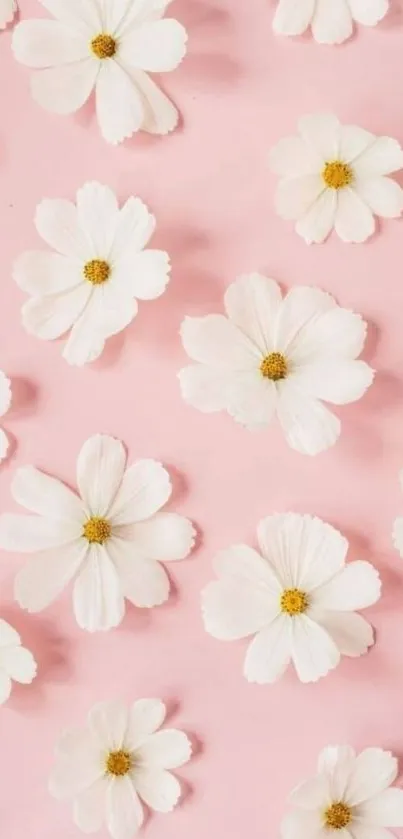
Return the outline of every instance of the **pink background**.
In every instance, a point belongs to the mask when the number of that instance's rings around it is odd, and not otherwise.
[[[204,839],[210,835],[264,839],[277,836],[289,789],[313,770],[318,750],[330,742],[389,747],[403,757],[402,562],[391,546],[391,522],[403,509],[397,474],[403,463],[402,390],[402,222],[390,221],[365,245],[344,245],[334,238],[322,246],[307,247],[273,211],[274,179],[267,170],[267,151],[280,137],[294,132],[299,115],[329,109],[345,120],[403,141],[402,11],[393,0],[390,14],[374,31],[363,29],[343,47],[320,47],[309,37],[293,40],[273,37],[271,0],[176,0],[171,12],[189,28],[189,55],[180,68],[163,80],[183,115],[183,126],[168,138],[137,137],[117,149],[103,143],[89,107],[72,119],[41,112],[29,96],[29,72],[10,57],[10,31],[0,35],[2,114],[0,140],[1,262],[0,365],[13,380],[14,407],[3,423],[14,439],[13,454],[0,470],[1,510],[15,510],[8,488],[16,466],[31,463],[74,485],[76,455],[85,438],[96,432],[111,433],[125,442],[131,458],[154,456],[173,469],[176,486],[172,507],[192,518],[201,532],[199,547],[190,558],[171,567],[174,592],[168,604],[144,614],[131,609],[119,630],[91,636],[76,628],[68,591],[49,611],[34,617],[19,611],[12,599],[12,580],[21,558],[2,555],[0,570],[0,613],[17,627],[39,661],[39,677],[31,687],[15,689],[11,701],[0,709],[0,832],[11,839],[57,839],[78,837],[69,806],[55,802],[47,793],[47,779],[53,760],[53,747],[61,728],[82,722],[91,704],[110,697],[162,696],[171,707],[171,721],[194,736],[197,756],[180,773],[185,782],[185,801],[172,815],[153,815],[142,832],[150,839]],[[285,285],[316,284],[333,293],[342,305],[358,310],[371,324],[365,357],[379,371],[373,388],[359,404],[341,408],[343,434],[336,448],[311,460],[288,450],[276,427],[254,436],[223,415],[205,416],[182,403],[175,372],[187,362],[177,333],[183,316],[221,310],[223,290],[239,273],[251,270],[265,271]],[[276,687],[251,686],[241,677],[245,643],[223,644],[204,634],[199,607],[200,590],[212,577],[211,558],[218,549],[243,540],[254,545],[256,524],[263,515],[288,510],[315,513],[340,528],[351,539],[351,557],[369,558],[383,574],[384,596],[367,614],[377,629],[377,645],[365,659],[343,661],[339,669],[315,686],[301,686],[291,671]],[[171,284],[162,299],[142,305],[133,325],[109,344],[101,360],[83,370],[70,368],[62,358],[60,343],[43,343],[26,335],[19,322],[23,295],[10,279],[13,259],[22,251],[40,245],[33,224],[34,208],[43,196],[73,198],[78,185],[96,178],[114,187],[123,202],[131,193],[143,197],[159,221],[154,243],[170,252],[173,268]],[[44,14],[36,0],[20,0],[21,18]]]

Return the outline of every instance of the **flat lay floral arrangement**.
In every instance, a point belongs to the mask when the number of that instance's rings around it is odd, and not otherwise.
[[[403,213],[403,130],[397,92],[403,86],[402,13],[398,0],[255,0],[5,0],[0,0],[0,59],[3,81],[3,115],[0,154],[2,241],[0,404],[0,738],[3,766],[0,800],[0,833],[13,839],[68,839],[85,834],[114,839],[221,835],[259,839],[390,839],[403,830],[402,650],[403,518],[401,217]]]

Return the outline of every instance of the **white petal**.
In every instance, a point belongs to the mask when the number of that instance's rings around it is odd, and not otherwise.
[[[161,464],[153,460],[141,460],[131,465],[126,471],[109,512],[114,525],[123,525],[141,521],[155,514],[169,500],[172,490],[169,474]]]
[[[142,252],[129,253],[122,259],[118,263],[114,269],[112,281],[128,291],[135,297],[141,300],[150,300],[155,299],[162,295],[166,288],[169,281],[170,271],[170,262],[168,254],[164,251],[148,249]]]
[[[308,146],[312,146],[316,153],[323,162],[337,158],[339,149],[340,127],[339,121],[335,115],[322,113],[304,116],[298,120],[298,131]]]
[[[140,758],[141,763],[150,767],[155,767],[167,769],[173,769],[181,766],[187,762],[191,757],[192,749],[190,741],[184,732],[173,729],[164,729],[151,735],[137,751],[136,755]]]
[[[83,263],[87,260],[88,252],[88,244],[79,224],[76,206],[69,201],[57,199],[43,199],[36,209],[35,224],[38,233],[47,244],[61,254]]]
[[[229,377],[234,374],[229,374],[225,371],[201,364],[196,364],[186,367],[179,371],[178,375],[183,399],[189,404],[201,411],[207,413],[224,410],[227,404],[227,390]]]
[[[89,256],[95,258],[108,259],[112,244],[118,219],[119,208],[115,194],[110,188],[97,182],[87,182],[77,191],[77,212],[78,222],[88,240]]]
[[[81,283],[83,279],[82,266],[79,262],[56,253],[50,253],[46,251],[29,251],[22,254],[13,265],[13,278],[22,290],[33,296],[40,297],[65,291]]]
[[[275,570],[284,588],[300,588],[310,593],[325,581],[330,579],[343,567],[348,548],[348,542],[338,531],[318,518],[299,514],[288,513],[269,516],[260,522],[258,528],[258,538],[261,551]]]
[[[327,44],[339,44],[349,38],[353,31],[351,12],[347,0],[333,0],[330,6],[325,0],[317,0],[312,23],[312,30],[313,36],[317,42]]]
[[[115,263],[124,256],[125,252],[141,251],[148,243],[154,231],[156,222],[155,218],[149,211],[146,205],[139,198],[131,196],[126,202],[119,212],[115,234],[110,257],[113,263]]]
[[[74,584],[73,599],[74,611],[77,622],[80,627],[91,632],[108,630],[120,624],[124,615],[124,600],[118,575],[103,545],[93,544],[90,548],[84,564]]]
[[[345,800],[347,787],[355,764],[355,754],[353,749],[349,746],[328,746],[320,753],[318,761],[318,773],[327,773],[330,785],[331,799],[335,801]]]
[[[268,626],[259,632],[248,647],[244,665],[244,675],[249,682],[261,684],[273,683],[283,675],[289,663],[291,650],[290,619],[282,613]]]
[[[392,218],[401,216],[403,208],[403,191],[400,185],[391,178],[376,176],[373,178],[364,178],[356,180],[354,186],[361,199],[366,203],[374,214],[381,217]]]
[[[98,72],[98,63],[91,58],[82,61],[48,68],[36,71],[31,78],[31,89],[34,100],[48,111],[62,115],[70,114],[81,108],[88,99],[94,87]]]
[[[378,795],[365,802],[360,809],[363,819],[376,825],[388,827],[403,827],[403,789],[393,788],[386,789]]]
[[[358,657],[366,653],[369,647],[373,645],[374,641],[374,634],[371,625],[360,615],[353,612],[348,612],[326,611],[326,612],[315,614],[315,620],[326,630],[333,640],[342,655],[346,655],[350,657]]]
[[[30,612],[40,612],[53,602],[76,574],[84,560],[88,545],[82,541],[59,547],[53,551],[46,551],[35,556],[19,571],[15,579],[14,596],[19,605]]]
[[[0,416],[4,416],[7,412],[10,407],[12,398],[11,387],[11,383],[8,377],[0,370]]]
[[[335,229],[340,238],[345,242],[354,242],[359,243],[363,242],[371,236],[375,229],[375,223],[372,212],[369,208],[362,200],[357,192],[353,189],[348,187],[339,191],[335,225]]]
[[[143,810],[132,782],[127,776],[120,778],[115,778],[109,783],[107,791],[106,808],[106,816],[107,826],[112,839],[132,839],[143,821]]]
[[[308,212],[313,206],[325,189],[324,182],[319,174],[308,174],[297,177],[285,178],[279,182],[275,195],[275,202],[276,210],[280,217],[286,220],[296,220]]]
[[[0,0],[0,27],[1,29],[5,28],[7,24],[11,22],[17,9],[16,0]]]
[[[230,321],[222,315],[209,315],[200,318],[186,317],[181,326],[181,337],[185,350],[193,360],[228,370],[250,370],[258,367],[261,359],[261,354],[252,342]]]
[[[8,700],[11,693],[12,683],[10,678],[7,673],[0,669],[0,705],[4,703]]]
[[[361,804],[381,793],[395,781],[398,773],[398,762],[391,752],[385,751],[379,748],[367,748],[357,755],[347,789],[347,800],[349,805],[354,806]],[[392,823],[384,823],[392,827]]]
[[[67,3],[63,0],[40,0],[41,4],[55,17],[65,23],[75,28],[90,34],[94,31],[101,31],[102,27],[102,21],[98,4],[91,0],[71,0]]]
[[[219,552],[215,557],[213,563],[214,569],[218,577],[223,578],[229,577],[235,580],[239,580],[243,585],[248,584],[253,584],[263,592],[266,590],[266,595],[281,596],[282,587],[268,561],[261,556],[253,549],[246,545],[240,544]]]
[[[49,778],[49,791],[52,796],[60,800],[72,798],[80,794],[94,784],[104,773],[104,764],[99,751],[89,737],[87,732],[83,732],[83,738],[81,748],[78,743],[73,755],[59,756]]]
[[[153,134],[164,135],[170,132],[176,127],[179,117],[176,107],[145,72],[138,70],[132,73],[133,79],[140,93],[143,103],[144,113],[142,129]]]
[[[322,159],[298,136],[292,136],[283,139],[271,150],[269,158],[269,164],[272,171],[277,174],[284,177],[296,177],[306,174],[312,174],[317,173],[318,169],[323,165]],[[282,17],[290,5],[289,0],[285,0],[283,7],[281,1],[278,6],[275,21],[278,14]],[[294,8],[299,16],[300,6]],[[281,34],[289,34],[285,32]]]
[[[374,376],[374,372],[365,362],[356,360],[349,361],[339,360],[330,360],[304,365],[296,369],[289,377],[294,384],[305,392],[319,399],[338,405],[351,403],[360,399],[372,383]]]
[[[403,166],[403,151],[399,143],[395,140],[384,136],[375,138],[373,143],[354,161],[354,170],[355,174],[358,178],[365,177],[372,177],[386,175],[401,169]]]
[[[305,615],[299,615],[292,618],[292,629],[291,652],[293,662],[299,679],[304,683],[315,682],[336,667],[340,660],[340,654],[334,642],[325,630]]]
[[[143,768],[134,773],[134,782],[137,790],[140,796],[149,807],[153,810],[164,813],[172,811],[180,798],[181,792],[179,781],[169,772],[157,769],[147,769]]]
[[[108,542],[108,551],[116,569],[121,589],[125,597],[139,608],[150,608],[161,604],[168,599],[170,587],[169,579],[163,567],[157,562],[151,559],[144,559],[129,542],[113,537]]]
[[[80,451],[77,462],[77,482],[80,494],[88,510],[88,515],[101,516],[111,515],[110,510],[122,481],[126,460],[125,450],[121,442],[112,436],[98,434],[91,437],[85,442]]]
[[[3,550],[31,553],[52,548],[57,548],[77,540],[82,533],[76,522],[56,520],[34,516],[27,516],[11,514],[3,514],[0,518],[0,546]]]
[[[304,812],[299,809],[292,811],[285,816],[281,823],[281,835],[282,839],[326,839],[326,835],[323,829],[323,823],[318,812]],[[347,833],[343,830],[337,833],[338,839],[350,839]]]
[[[277,407],[277,413],[288,443],[290,447],[304,454],[315,455],[333,446],[339,437],[341,427],[339,419],[323,406],[321,402],[311,397],[293,386],[289,379],[281,391]]]
[[[139,699],[130,707],[128,729],[126,738],[128,746],[131,750],[135,750],[144,743],[144,741],[160,727],[164,721],[166,710],[164,703],[158,699]]]
[[[324,803],[329,797],[329,784],[328,779],[324,773],[316,776],[298,785],[291,793],[288,799],[293,807],[297,807],[307,811],[318,810],[322,810]]]
[[[125,738],[128,725],[128,710],[122,702],[118,701],[110,701],[106,702],[101,702],[91,708],[88,717],[89,728],[101,749],[111,751],[121,749],[125,743]]]
[[[3,429],[0,429],[0,463],[4,460],[7,455],[10,443],[8,438],[6,434]]]
[[[350,9],[354,20],[358,23],[369,26],[375,26],[386,14],[389,7],[389,0],[372,0],[368,4],[367,0],[349,0]]]
[[[150,72],[165,72],[173,70],[179,65],[186,52],[187,33],[184,27],[176,20],[167,18],[156,21],[152,21],[134,28],[123,36],[119,50],[119,60],[132,67]]]
[[[298,221],[296,225],[296,232],[304,239],[307,244],[324,242],[330,233],[334,226],[337,204],[337,196],[335,190],[325,189],[314,203]]]
[[[308,326],[315,326],[321,315],[336,308],[335,301],[331,295],[317,288],[303,287],[295,287],[289,291],[282,304],[277,325],[276,342],[276,349],[282,351],[294,360],[295,350],[300,347],[302,329],[306,330]]]
[[[275,33],[291,36],[301,34],[307,29],[312,19],[315,6],[315,0],[304,0],[301,2],[295,2],[295,0],[280,0],[277,7],[273,22],[273,28]]]
[[[128,295],[117,292],[111,282],[95,289],[85,309],[73,328],[62,355],[71,365],[80,366],[95,360],[102,352],[107,338],[121,331],[131,323],[137,312],[137,302]]]
[[[22,322],[28,333],[44,340],[52,340],[65,334],[80,316],[86,305],[91,294],[91,286],[83,282],[71,289],[60,293],[43,297],[33,297],[22,306]]]
[[[227,314],[230,319],[247,337],[251,339],[261,353],[268,354],[274,349],[276,323],[282,299],[281,290],[276,282],[259,274],[255,273],[241,277],[229,286],[225,294],[224,301]]]
[[[352,839],[394,839],[393,834],[388,830],[382,827],[365,823],[361,823],[356,820],[354,820],[350,828]]]
[[[56,20],[40,19],[24,20],[16,26],[13,36],[12,47],[16,60],[31,68],[42,68],[77,62],[84,60],[88,57],[88,41],[76,30],[71,29]]]
[[[36,662],[31,652],[26,648],[21,646],[0,649],[0,669],[3,669],[13,680],[23,684],[30,684],[36,676],[37,668]]]
[[[82,503],[78,496],[59,480],[51,477],[31,466],[18,468],[12,482],[11,489],[13,497],[18,503],[30,511],[46,517],[62,520],[77,522],[77,535],[81,535],[82,524],[84,515]]]
[[[334,305],[323,313],[319,312],[305,322],[293,341],[288,348],[288,356],[296,367],[309,362],[314,363],[319,360],[354,359],[361,353],[365,342],[367,331],[367,325],[360,315]]]
[[[163,513],[156,513],[152,518],[129,526],[131,535],[137,551],[144,556],[155,560],[168,561],[182,559],[188,556],[194,544],[196,532],[191,522],[184,517],[174,513]]]
[[[96,86],[96,109],[98,121],[102,135],[107,142],[117,144],[130,137],[141,128],[144,117],[144,108],[140,94],[132,79],[116,61],[112,60],[104,63],[98,76]]]
[[[20,645],[21,641],[19,633],[12,627],[9,623],[2,619],[0,619],[0,652],[1,648],[11,646],[16,646]]]
[[[104,812],[107,786],[108,782],[107,777],[101,777],[91,786],[79,795],[73,802],[73,816],[75,824],[85,833],[95,833],[101,829],[104,819]]]
[[[381,583],[378,572],[368,561],[355,561],[349,563],[328,582],[316,590],[312,604],[320,609],[327,609],[339,611],[353,611],[365,608],[375,603],[379,599],[381,591]]]
[[[392,533],[393,543],[395,547],[403,558],[403,518],[400,517],[395,520]]]
[[[375,136],[363,128],[351,125],[342,125],[340,128],[340,142],[339,155],[340,159],[348,163],[352,163],[363,151],[370,147],[375,140]]]
[[[150,8],[150,0],[123,0],[114,0],[113,4],[109,2],[101,4],[103,17],[103,22],[105,27],[104,31],[113,32],[114,35],[121,36],[125,33],[127,27],[131,25],[135,20],[138,24],[138,16],[144,6],[148,11]]]
[[[251,430],[260,429],[270,424],[274,416],[277,403],[277,392],[275,384],[262,376],[258,368],[254,371],[248,372],[241,372],[228,381],[226,391],[226,407],[228,412],[235,420]]]

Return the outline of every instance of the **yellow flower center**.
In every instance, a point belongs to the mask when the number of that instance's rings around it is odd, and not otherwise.
[[[105,518],[99,517],[93,517],[88,519],[83,528],[83,536],[91,543],[103,544],[111,535],[112,529],[110,523]]]
[[[129,752],[122,750],[109,753],[106,759],[106,772],[111,775],[118,777],[121,777],[129,773],[133,766],[133,760],[131,755]]]
[[[305,592],[301,591],[297,588],[284,590],[281,596],[280,604],[281,610],[291,616],[293,616],[304,613],[308,607],[308,598]]]
[[[93,53],[98,59],[102,60],[112,58],[115,54],[117,50],[117,42],[112,36],[106,33],[101,33],[92,39],[90,46]]]
[[[83,271],[85,279],[94,285],[98,285],[102,284],[108,280],[111,272],[110,265],[106,261],[98,259],[94,259],[85,264]]]
[[[354,176],[351,166],[339,160],[326,162],[321,174],[324,182],[327,187],[336,190],[344,188],[348,186],[352,183]]]
[[[286,378],[288,371],[288,366],[286,358],[279,352],[272,352],[263,359],[260,365],[260,371],[263,377],[267,378],[273,381],[277,381]]]
[[[351,822],[352,818],[351,810],[344,802],[341,801],[335,802],[325,811],[324,816],[326,827],[336,830],[340,830],[346,827]]]

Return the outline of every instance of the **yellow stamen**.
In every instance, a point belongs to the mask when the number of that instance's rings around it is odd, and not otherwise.
[[[339,160],[326,162],[322,172],[322,179],[327,187],[336,190],[344,188],[350,185],[354,178],[354,174],[350,165]]]
[[[93,517],[88,519],[83,528],[83,536],[91,543],[103,544],[111,535],[112,529],[110,523],[105,519],[101,517]]]
[[[305,592],[295,588],[293,589],[288,589],[283,591],[280,602],[281,610],[291,616],[293,616],[304,613],[308,607],[308,598]]]
[[[326,827],[336,830],[340,830],[346,827],[351,822],[352,816],[351,810],[344,802],[341,801],[335,802],[325,811],[324,816]]]
[[[131,755],[129,752],[122,750],[109,753],[106,759],[106,772],[111,775],[118,777],[122,777],[130,772],[133,767],[133,760]]]
[[[272,352],[263,359],[260,365],[260,371],[263,377],[267,378],[273,381],[277,381],[286,378],[288,371],[287,359],[279,352]]]
[[[94,259],[85,264],[83,271],[86,280],[87,280],[94,285],[98,285],[102,284],[108,280],[111,272],[110,266],[106,261],[98,259]]]
[[[117,44],[115,39],[110,35],[106,33],[101,33],[92,39],[90,46],[93,53],[98,59],[102,60],[112,58],[115,54],[117,50]]]

